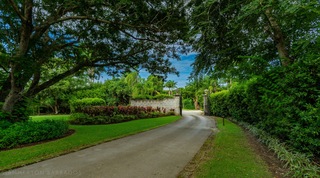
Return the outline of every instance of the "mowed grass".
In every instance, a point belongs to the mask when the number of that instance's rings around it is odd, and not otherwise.
[[[32,146],[4,151],[0,151],[0,171],[2,171],[18,167],[54,157],[75,151],[101,143],[115,139],[145,131],[168,124],[173,122],[181,118],[180,116],[169,116],[165,117],[156,118],[148,119],[144,119],[121,123],[115,124],[105,125],[101,125],[81,126],[71,125],[70,128],[75,130],[74,134],[70,136],[53,141]],[[43,119],[35,116],[31,118],[37,120]],[[61,118],[57,117],[53,119],[66,119],[68,118]],[[48,120],[53,118],[47,116],[46,116]]]
[[[49,119],[56,120],[69,120],[70,115],[42,115],[40,116],[32,116],[30,117],[32,121],[40,121]]]
[[[209,144],[210,149],[206,158],[208,159],[198,166],[195,172],[195,177],[222,178],[273,178],[272,174],[268,171],[268,167],[260,157],[256,155],[252,148],[251,148],[243,130],[238,126],[227,120],[225,120],[225,126],[223,126],[221,118],[218,118],[217,120],[219,132],[215,135],[213,139],[208,140],[206,144]]]

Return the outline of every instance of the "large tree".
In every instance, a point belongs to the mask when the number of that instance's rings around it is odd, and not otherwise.
[[[228,67],[236,65],[238,68],[242,66],[242,62],[254,64],[259,72],[269,68],[273,65],[278,65],[287,66],[302,58],[308,54],[320,54],[316,49],[320,46],[319,34],[320,32],[319,23],[320,19],[319,12],[319,1],[291,0],[240,0],[236,1],[224,0],[207,0],[203,1],[197,0],[192,0],[190,3],[191,7],[193,28],[192,32],[194,37],[192,43],[195,49],[199,54],[194,64],[195,73],[208,72],[214,68],[219,71],[228,69]],[[258,72],[252,70],[249,72]]]
[[[34,96],[41,91],[51,86],[66,77],[93,67],[99,69],[95,71],[106,71],[110,73],[125,71],[131,68],[146,68],[152,73],[164,73],[177,72],[170,65],[169,58],[178,57],[176,53],[177,43],[181,42],[187,29],[184,13],[184,0],[137,0],[133,1],[75,0],[3,0],[0,4],[0,43],[4,47],[0,47],[0,102],[4,102],[1,111],[12,114],[16,109],[17,103],[23,100]],[[57,73],[51,78],[45,80],[43,77],[49,68]]]

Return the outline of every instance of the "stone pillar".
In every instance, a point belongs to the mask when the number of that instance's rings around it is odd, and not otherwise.
[[[203,105],[204,109],[203,107],[204,111],[204,115],[205,115],[209,116],[210,114],[210,105],[208,95],[208,91],[206,88],[204,95],[203,94],[204,99],[203,97],[204,101],[204,107]]]

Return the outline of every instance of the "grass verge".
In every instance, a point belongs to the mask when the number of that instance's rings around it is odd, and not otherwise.
[[[262,177],[267,178],[272,177],[272,175],[268,170],[267,166],[259,156],[255,154],[248,141],[243,130],[238,126],[227,120],[225,120],[225,126],[222,125],[222,118],[218,118],[214,120],[216,120],[219,131],[214,136],[210,136],[201,149],[190,163],[186,167],[180,174],[179,177],[190,177],[191,174],[193,178],[194,177],[227,178],[233,177],[242,178],[252,177],[253,178],[257,177],[258,178]]]
[[[40,121],[49,119],[56,120],[69,120],[70,115],[42,115],[40,116],[32,116],[30,117],[32,121]]]
[[[79,126],[71,125],[70,128],[75,130],[74,134],[70,136],[57,140],[33,146],[26,147],[4,151],[0,151],[0,172],[14,168],[20,167],[29,164],[37,162],[75,151],[105,142],[130,135],[145,131],[168,124],[180,119],[180,116],[168,116],[157,118],[136,120],[117,124],[103,125]],[[51,119],[50,117],[46,116],[47,119]],[[59,119],[58,117],[53,119]]]

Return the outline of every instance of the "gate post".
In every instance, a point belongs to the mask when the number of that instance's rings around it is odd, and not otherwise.
[[[204,115],[209,116],[210,114],[210,106],[208,94],[208,89],[205,89],[203,97],[204,97]]]

